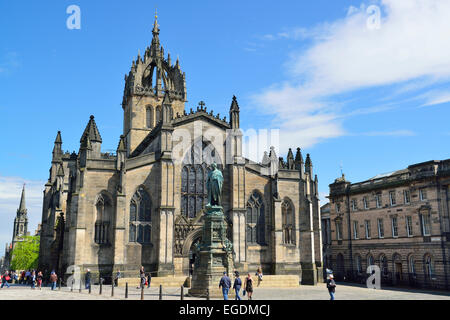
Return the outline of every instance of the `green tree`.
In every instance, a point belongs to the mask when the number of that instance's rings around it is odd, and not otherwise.
[[[12,252],[11,269],[14,270],[20,270],[35,269],[37,268],[39,252],[40,236],[26,236],[22,242],[16,243],[15,247]]]

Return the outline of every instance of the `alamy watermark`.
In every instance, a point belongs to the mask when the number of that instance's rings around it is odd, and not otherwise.
[[[67,19],[66,21],[66,25],[69,30],[77,29],[77,30],[81,29],[81,10],[79,6],[75,5],[71,5],[67,7],[66,12],[66,13],[70,15]]]

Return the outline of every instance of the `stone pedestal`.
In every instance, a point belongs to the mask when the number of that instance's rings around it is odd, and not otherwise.
[[[315,263],[309,263],[303,262],[301,263],[302,273],[302,285],[316,285],[317,283],[317,267],[316,269]]]
[[[188,293],[193,296],[205,296],[208,288],[210,297],[222,297],[222,291],[219,287],[219,283],[224,271],[226,271],[230,277],[230,272],[233,272],[232,244],[226,237],[226,230],[227,226],[224,218],[222,206],[209,206],[204,217],[204,223],[202,236],[202,240],[196,250],[198,259],[196,261],[192,278],[192,286]]]

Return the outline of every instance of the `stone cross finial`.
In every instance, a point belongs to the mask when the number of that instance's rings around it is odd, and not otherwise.
[[[205,106],[205,102],[204,101],[200,101],[198,104],[203,111],[203,107]]]

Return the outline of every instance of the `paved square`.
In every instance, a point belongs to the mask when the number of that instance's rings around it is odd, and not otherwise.
[[[64,286],[61,290],[51,291],[49,287],[43,287],[41,291],[37,289],[33,290],[27,286],[12,285],[9,289],[5,287],[0,290],[0,300],[125,300],[125,288],[121,287],[114,288],[114,297],[111,297],[111,285],[106,285],[102,287],[102,295],[99,294],[99,286],[92,286],[91,295],[84,288],[81,293],[75,288],[72,293],[71,289]],[[450,300],[450,292],[410,289],[386,288],[379,290],[369,289],[361,286],[338,283],[336,290],[336,300]],[[324,284],[320,284],[316,286],[302,286],[298,288],[288,288],[284,289],[270,288],[263,288],[259,289],[256,287],[254,291],[253,300],[329,300],[328,292]],[[163,288],[163,300],[180,300],[180,288]],[[159,287],[153,287],[144,289],[144,300],[159,300]],[[134,287],[129,288],[128,297],[129,300],[140,300],[141,296],[140,289]],[[185,297],[184,300],[205,300],[199,298]],[[187,293],[188,289],[184,288],[184,292]],[[245,295],[244,299],[248,299]]]

